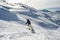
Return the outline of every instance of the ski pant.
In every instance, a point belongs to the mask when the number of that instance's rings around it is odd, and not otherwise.
[[[30,31],[31,30],[33,29],[31,23],[29,26]]]

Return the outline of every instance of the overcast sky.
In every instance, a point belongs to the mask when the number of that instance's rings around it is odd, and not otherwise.
[[[45,8],[49,8],[60,7],[60,0],[6,0],[7,2],[12,3],[21,3],[26,4],[32,7],[35,7],[37,9]]]

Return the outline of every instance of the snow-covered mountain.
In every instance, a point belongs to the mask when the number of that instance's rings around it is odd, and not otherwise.
[[[60,16],[59,18],[60,13],[58,12],[52,12],[48,10],[44,9],[42,10],[38,10],[40,14],[41,12],[43,16],[44,14],[44,17],[57,24],[60,25]],[[38,13],[38,15],[39,15],[39,14]]]
[[[60,11],[60,7],[56,7],[52,8],[45,8],[53,12],[58,11]]]
[[[53,12],[49,11],[51,12],[43,12],[46,10],[40,11],[39,9],[39,11],[36,9],[27,5],[20,3],[11,4],[6,2],[0,2],[0,40],[60,40],[60,30],[59,32],[60,28],[60,15],[59,17],[60,13]],[[26,23],[26,19],[30,19],[30,20],[32,24],[32,26],[36,33],[35,34],[33,33],[29,30],[28,31],[28,26],[24,23]]]

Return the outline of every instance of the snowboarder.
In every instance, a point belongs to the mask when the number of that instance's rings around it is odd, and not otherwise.
[[[27,23],[29,27],[29,31],[30,30],[33,32],[31,33],[35,33],[34,29],[32,27],[31,23],[29,19],[27,19],[26,25]]]
[[[29,27],[29,30],[32,30],[32,26],[30,20],[28,18],[26,23]]]

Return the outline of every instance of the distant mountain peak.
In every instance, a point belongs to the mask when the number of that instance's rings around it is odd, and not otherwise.
[[[38,10],[41,11],[46,12],[50,12],[50,11],[46,9],[41,9],[43,10]]]

